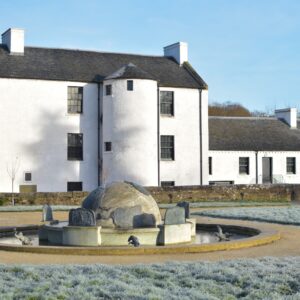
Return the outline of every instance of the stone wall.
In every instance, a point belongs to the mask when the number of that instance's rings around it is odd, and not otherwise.
[[[158,203],[175,203],[184,200],[192,202],[205,201],[258,201],[267,202],[292,201],[290,200],[300,201],[300,185],[281,185],[238,185],[216,186],[180,186],[164,188],[158,187],[147,187],[147,188]],[[15,203],[21,205],[36,205],[50,203],[48,204],[73,205],[79,205],[89,192],[70,192],[46,193],[39,192],[35,193],[15,193]],[[0,193],[0,205],[6,205],[11,203],[11,193]]]

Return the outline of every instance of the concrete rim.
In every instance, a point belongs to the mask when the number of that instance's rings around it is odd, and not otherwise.
[[[280,239],[281,235],[279,231],[262,229],[258,227],[248,227],[233,225],[216,224],[196,223],[201,227],[206,226],[211,227],[219,225],[225,228],[230,228],[237,232],[246,231],[254,233],[254,232],[258,233],[257,235],[242,239],[232,241],[206,244],[187,244],[164,246],[142,246],[137,248],[131,247],[110,247],[106,246],[98,247],[88,247],[44,246],[26,246],[18,245],[0,244],[0,250],[7,251],[31,253],[69,255],[78,255],[103,256],[108,255],[112,256],[114,255],[118,256],[131,255],[150,255],[173,254],[196,253],[212,252],[216,251],[233,250],[246,248],[264,245],[272,243]],[[22,226],[23,231],[27,226]],[[38,228],[38,226],[30,226],[33,227]],[[21,227],[13,227],[17,229]],[[4,232],[3,228],[0,232]]]

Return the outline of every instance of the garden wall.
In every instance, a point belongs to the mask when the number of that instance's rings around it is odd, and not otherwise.
[[[164,188],[158,187],[149,187],[147,188],[151,193],[158,203],[174,203],[185,200],[192,202],[209,201],[261,201],[266,202],[270,201],[274,202],[295,200],[300,202],[300,185],[281,185],[238,185],[216,186],[180,186]],[[15,194],[15,203],[25,205],[51,204],[72,205],[79,205],[89,192],[66,192],[48,193],[38,192],[36,193],[19,193]],[[0,193],[0,205],[5,205],[11,202],[11,193]]]

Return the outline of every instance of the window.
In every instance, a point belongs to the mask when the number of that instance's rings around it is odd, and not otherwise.
[[[83,160],[83,134],[68,133],[68,160]]]
[[[127,80],[127,90],[129,91],[133,91],[133,80]]]
[[[287,157],[286,162],[286,168],[287,174],[296,174],[296,158],[294,157]]]
[[[161,159],[164,160],[174,160],[174,136],[164,135],[162,136],[161,137]]]
[[[67,190],[68,192],[77,191],[82,191],[82,182],[67,182]]]
[[[105,142],[105,151],[108,152],[112,151],[112,143],[110,142]]]
[[[24,180],[27,182],[31,182],[32,180],[32,174],[29,172],[25,172],[24,175]]]
[[[161,187],[171,187],[175,186],[175,182],[173,181],[161,181]]]
[[[209,175],[212,175],[212,157],[209,157]]]
[[[106,85],[105,87],[106,95],[112,95],[112,85]]]
[[[239,160],[239,174],[249,174],[249,157],[240,157]]]
[[[174,93],[171,91],[161,91],[160,94],[160,113],[163,115],[168,115],[173,116],[174,114]]]
[[[73,114],[75,114],[82,113],[83,101],[83,87],[68,87],[68,113]]]

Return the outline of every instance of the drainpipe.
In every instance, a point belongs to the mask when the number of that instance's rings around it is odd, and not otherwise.
[[[158,176],[158,186],[160,186],[160,96],[159,85],[157,82],[157,158]]]
[[[202,91],[203,90],[199,89],[199,132],[200,150],[200,185],[204,184],[203,183],[203,169],[202,171],[203,165],[203,154],[202,131]]]
[[[100,88],[100,83],[97,83],[98,91],[97,108],[98,114],[97,123],[97,142],[98,144],[97,149],[98,169],[97,167],[98,173],[98,186],[100,186],[102,182],[102,161],[101,156],[102,158],[101,152],[101,148],[100,150],[102,143],[101,144],[102,137],[102,133],[101,133],[102,125],[101,107],[101,103],[100,93],[101,89]],[[100,139],[100,134],[101,134],[101,138]]]
[[[256,161],[256,184],[258,184],[258,151],[255,151]]]

